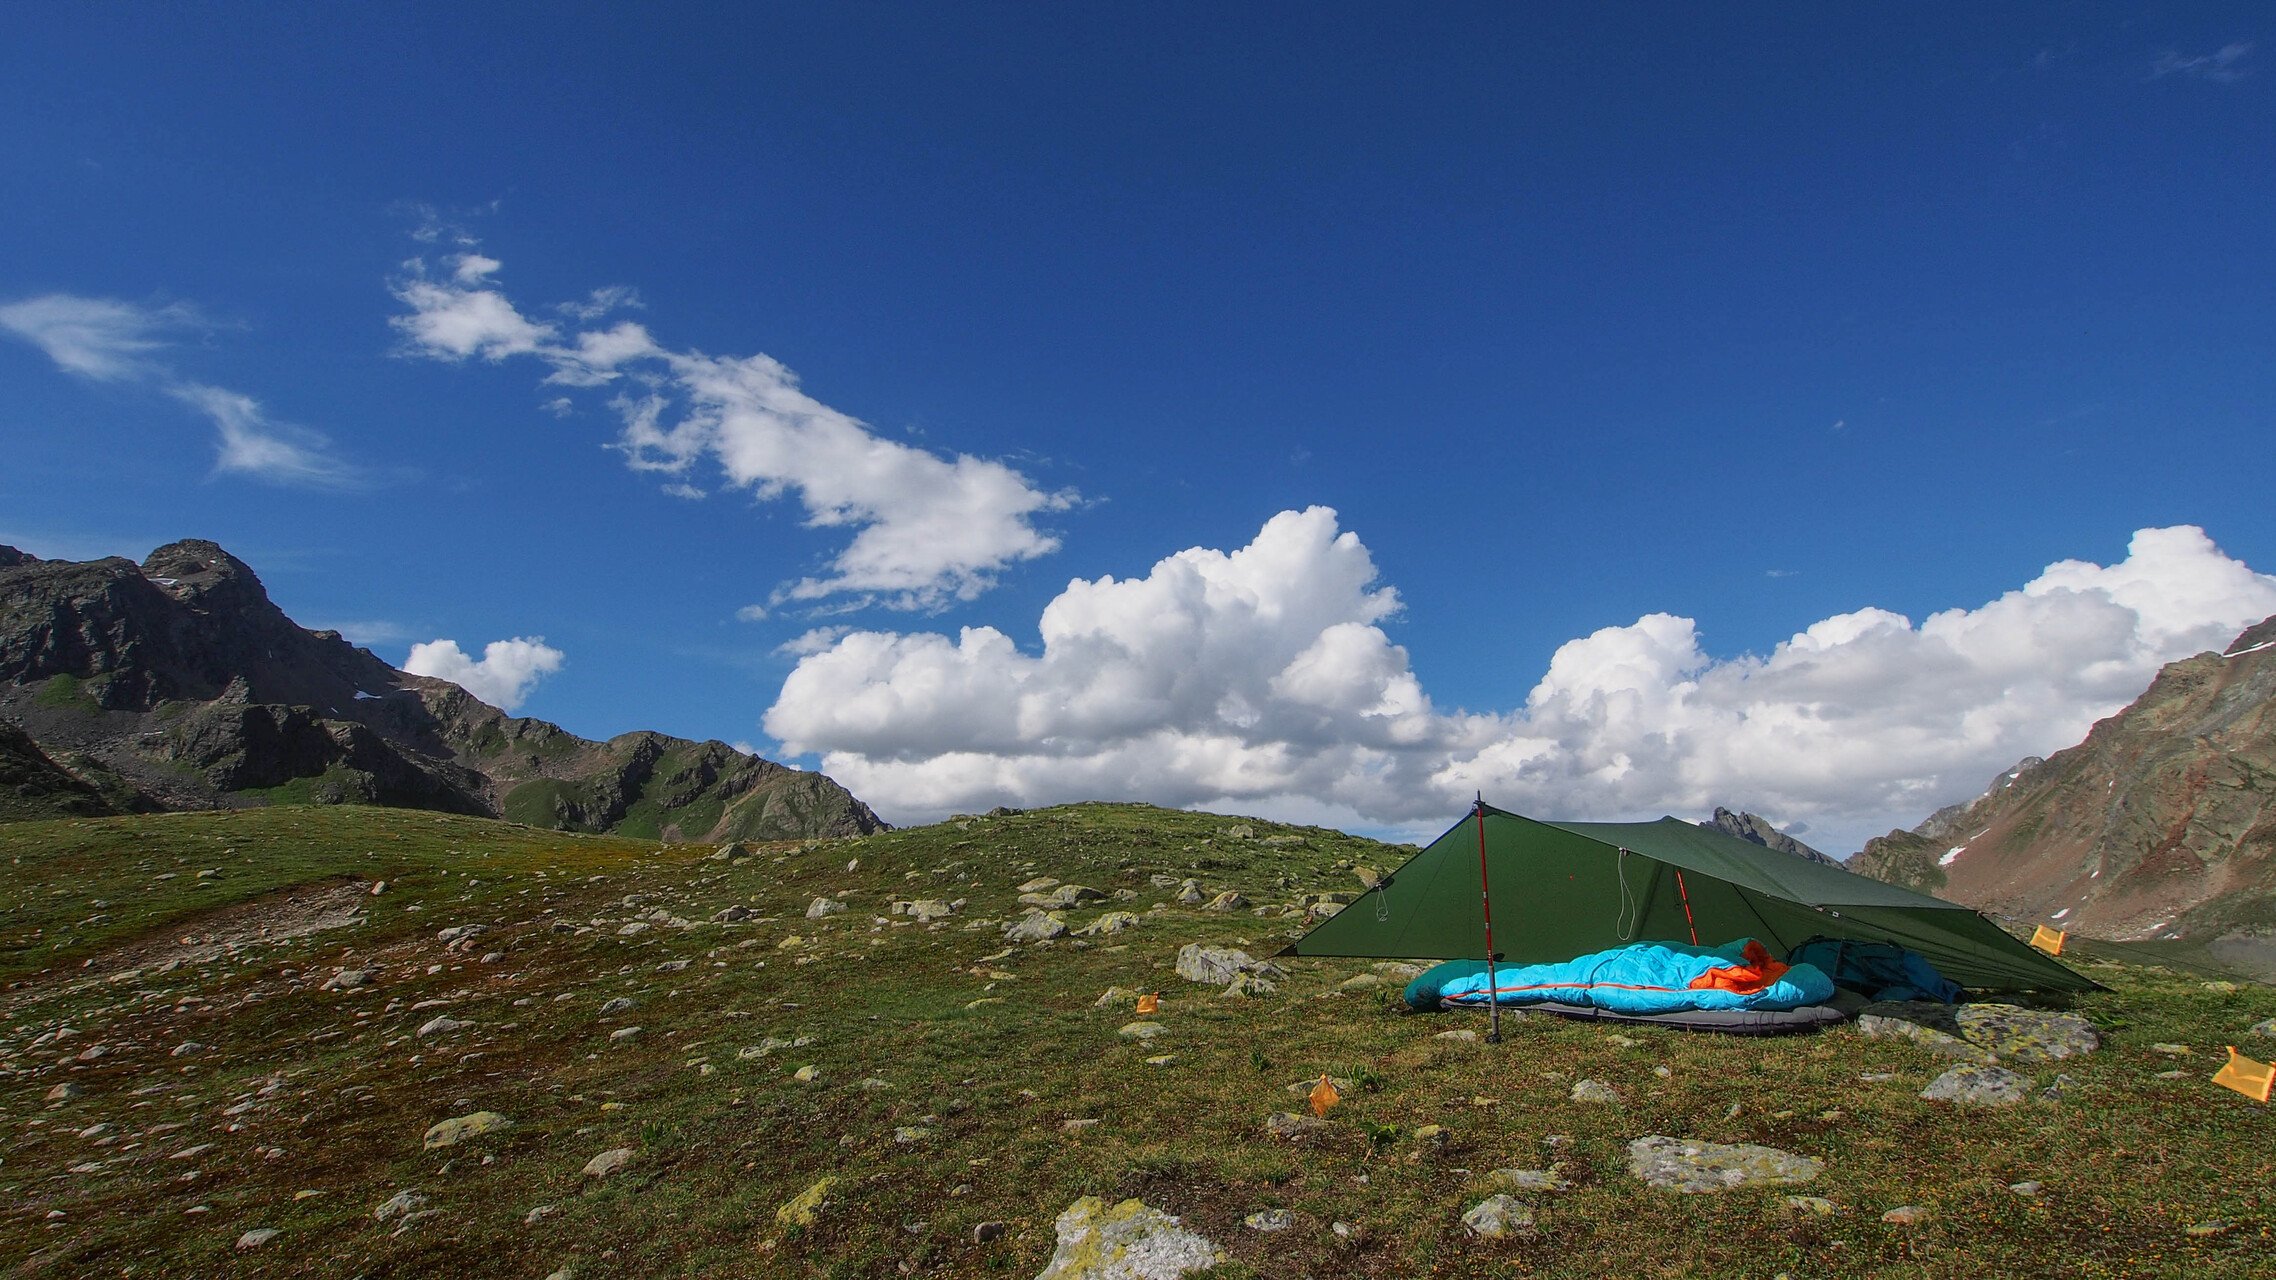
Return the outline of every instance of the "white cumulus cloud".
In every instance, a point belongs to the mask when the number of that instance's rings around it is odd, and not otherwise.
[[[1046,491],[1004,462],[961,454],[949,456],[882,438],[861,421],[809,396],[788,367],[763,354],[735,358],[666,348],[642,324],[628,320],[569,332],[525,315],[494,283],[500,263],[468,251],[431,263],[414,258],[392,290],[408,312],[391,320],[415,354],[453,362],[529,356],[550,367],[544,384],[570,388],[618,387],[609,403],[622,420],[615,446],[634,470],[659,474],[668,493],[693,497],[703,492],[689,480],[699,466],[715,467],[728,485],[749,490],[763,500],[795,495],[810,527],[847,529],[851,536],[822,573],[783,583],[774,600],[874,603],[901,609],[924,609],[981,595],[1006,566],[1056,551],[1058,540],[1035,525],[1039,516],[1071,507],[1072,494]],[[568,323],[594,323],[610,310],[639,303],[629,290],[613,287],[553,310]]]
[[[1273,516],[1249,545],[1231,552],[1194,548],[1158,562],[1144,578],[1077,580],[1043,611],[1035,650],[988,626],[949,635],[868,630],[812,634],[764,721],[766,731],[902,821],[1000,804],[1125,796],[1391,829],[1425,830],[1455,814],[1474,790],[1503,807],[1555,817],[1611,819],[1703,814],[1716,803],[1744,806],[1845,848],[1969,794],[2021,756],[2058,750],[2139,694],[2161,663],[2222,646],[2241,628],[2276,612],[2276,580],[2231,559],[2196,527],[2141,530],[2116,564],[2062,561],[1998,600],[1913,620],[1871,607],[1820,620],[1762,655],[1712,656],[1691,619],[1656,613],[1561,645],[1520,709],[1478,714],[1438,710],[1383,627],[1399,610],[1362,543],[1324,507]]]
[[[517,711],[539,680],[562,669],[565,653],[544,643],[543,637],[518,637],[489,643],[478,660],[461,650],[455,639],[441,639],[412,645],[402,669],[413,674],[454,682],[479,699],[509,712]]]

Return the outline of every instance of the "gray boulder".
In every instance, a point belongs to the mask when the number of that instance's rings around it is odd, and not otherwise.
[[[1231,982],[1239,974],[1251,974],[1264,978],[1277,978],[1285,976],[1284,972],[1271,963],[1257,960],[1239,949],[1189,944],[1179,950],[1176,962],[1176,972],[1182,978],[1195,983],[1221,986]]]

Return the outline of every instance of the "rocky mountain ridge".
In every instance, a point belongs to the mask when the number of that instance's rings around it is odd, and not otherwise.
[[[1750,812],[1734,813],[1727,808],[1718,806],[1710,819],[1700,821],[1698,825],[1723,832],[1768,848],[1812,861],[1839,866],[1838,860],[1802,842],[1775,826],[1768,820]]]
[[[2227,649],[2168,664],[2136,702],[2094,726],[2082,743],[2046,758],[2021,761],[1972,802],[1939,811],[1921,826],[1874,839],[1848,863],[1850,869],[2004,915],[2120,941],[2202,941],[2231,949],[2268,950],[2276,930],[2276,617],[2247,628]]]
[[[252,569],[214,543],[192,540],[162,546],[145,560],[47,561],[0,546],[0,722],[14,722],[31,753],[0,742],[0,757],[24,777],[9,789],[15,807],[38,811],[236,807],[273,802],[368,803],[497,817],[560,829],[695,840],[865,834],[884,827],[867,806],[826,777],[740,753],[727,745],[637,731],[594,743],[541,720],[510,717],[454,684],[402,672],[334,632],[301,629],[272,602]],[[85,789],[59,785],[39,762]]]

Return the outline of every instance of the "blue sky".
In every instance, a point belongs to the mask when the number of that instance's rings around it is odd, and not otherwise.
[[[181,536],[213,537],[252,563],[297,620],[348,628],[392,662],[433,641],[426,665],[592,737],[644,727],[744,743],[833,771],[890,818],[1117,794],[1393,831],[1433,827],[1471,792],[1547,816],[1624,817],[1742,805],[1803,826],[1836,851],[1974,790],[2020,755],[2065,746],[2170,661],[2276,609],[2276,528],[2269,509],[2276,34],[2259,6],[2020,6],[1857,13],[1814,6],[1122,7],[1040,15],[1031,6],[553,7],[542,16],[376,5],[33,9],[0,50],[0,338],[0,538],[42,555],[134,554]]]

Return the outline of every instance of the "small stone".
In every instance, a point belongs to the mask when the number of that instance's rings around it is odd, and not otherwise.
[[[1384,985],[1384,980],[1380,975],[1372,973],[1363,973],[1352,976],[1340,983],[1338,989],[1347,992],[1360,992],[1378,989]]]
[[[2184,1234],[2189,1237],[2204,1238],[2222,1235],[2235,1230],[2235,1224],[2224,1220],[2209,1220],[2184,1227]]]
[[[470,1022],[453,1019],[447,1016],[439,1016],[421,1025],[415,1034],[420,1038],[451,1034],[474,1025]]]
[[[923,1143],[931,1137],[934,1131],[930,1127],[922,1126],[900,1126],[894,1130],[894,1142],[901,1145],[913,1145]]]
[[[1162,1054],[1147,1057],[1144,1060],[1147,1065],[1160,1067],[1168,1065],[1175,1060],[1175,1054]]]
[[[785,1228],[804,1228],[813,1226],[825,1206],[830,1191],[839,1179],[833,1176],[825,1176],[812,1184],[798,1195],[778,1208],[775,1217],[778,1226]]]
[[[1469,1043],[1477,1042],[1479,1038],[1475,1031],[1463,1029],[1436,1033],[1433,1038],[1442,1041]]]
[[[714,913],[711,918],[714,923],[739,923],[748,921],[753,917],[753,913],[748,907],[738,904],[726,907]]]
[[[259,1248],[277,1236],[280,1231],[272,1228],[258,1228],[244,1231],[235,1242],[235,1248],[241,1251]]]
[[[1234,890],[1224,890],[1203,905],[1203,910],[1216,911],[1233,911],[1246,909],[1251,903],[1246,897]]]
[[[2194,1078],[2195,1073],[2185,1070],[2176,1069],[2156,1073],[2156,1078],[2164,1080],[2186,1080]]]
[[[634,1002],[630,997],[620,996],[605,1001],[600,1007],[597,1016],[606,1018],[633,1008]]]
[[[2003,1107],[2023,1102],[2030,1082],[2013,1072],[1996,1066],[1966,1065],[1947,1070],[1918,1095],[1924,1099],[1949,1101],[1962,1106]]]
[[[371,1217],[381,1222],[417,1211],[429,1203],[428,1198],[415,1189],[406,1189],[397,1193],[373,1209]]]
[[[804,914],[806,919],[819,919],[846,911],[848,906],[844,901],[823,897],[817,897],[811,901]]]
[[[1929,1207],[1918,1205],[1905,1205],[1888,1210],[1881,1215],[1882,1222],[1898,1226],[1916,1226],[1929,1220],[1933,1215]]]
[[[2008,1190],[2017,1195],[2027,1197],[2035,1197],[2041,1194],[2044,1185],[2036,1180],[2026,1180],[2008,1185]]]
[[[608,1038],[613,1042],[623,1042],[638,1038],[643,1032],[643,1028],[639,1026],[629,1026],[613,1030]]]
[[[1784,1198],[1785,1207],[1796,1212],[1816,1216],[1830,1216],[1836,1213],[1837,1207],[1831,1200],[1817,1196],[1791,1195]]]
[[[1261,975],[1246,972],[1235,974],[1220,993],[1220,997],[1243,997],[1269,995],[1276,991],[1276,984]]]
[[[1330,1127],[1327,1121],[1317,1117],[1288,1112],[1274,1112],[1268,1118],[1265,1125],[1266,1133],[1272,1137],[1295,1141],[1323,1132]]]
[[[52,1087],[44,1094],[44,1100],[51,1103],[59,1103],[74,1100],[83,1095],[83,1087],[73,1082],[63,1082]]]
[[[1519,1191],[1532,1192],[1552,1192],[1569,1190],[1572,1184],[1552,1170],[1524,1170],[1512,1168],[1497,1168],[1487,1173],[1485,1181],[1511,1187]]]
[[[582,1173],[584,1177],[604,1179],[616,1173],[632,1161],[636,1152],[630,1148],[616,1148],[599,1153],[590,1159],[583,1168]]]
[[[820,1076],[819,1068],[813,1064],[808,1064],[800,1067],[793,1074],[794,1079],[803,1083],[812,1083],[818,1080]]]
[[[1583,1079],[1573,1085],[1570,1092],[1571,1101],[1598,1104],[1615,1104],[1619,1102],[1619,1095],[1613,1088],[1598,1081]]]
[[[1286,1209],[1267,1209],[1244,1216],[1243,1225],[1250,1230],[1267,1233],[1284,1231],[1293,1227],[1295,1221],[1293,1213]]]
[[[424,1148],[429,1149],[451,1146],[471,1138],[510,1129],[514,1122],[504,1115],[491,1111],[480,1111],[439,1122],[426,1131],[423,1142]]]
[[[2276,1016],[2252,1025],[2248,1030],[2248,1034],[2265,1037],[2276,1037]]]
[[[1462,1223],[1472,1235],[1481,1239],[1499,1239],[1515,1235],[1521,1236],[1533,1234],[1534,1220],[1531,1208],[1508,1194],[1496,1194],[1481,1202],[1462,1215]]]
[[[557,1215],[560,1211],[559,1206],[550,1203],[536,1206],[527,1211],[524,1216],[523,1220],[524,1226],[534,1226],[542,1222],[546,1219]]]
[[[370,896],[383,896],[389,889],[389,881],[379,880],[372,883],[368,891]]]
[[[1163,1023],[1148,1021],[1136,1021],[1124,1025],[1118,1029],[1117,1034],[1123,1038],[1136,1040],[1142,1042],[1149,1041],[1165,1033],[1167,1029]]]
[[[1008,1225],[1002,1221],[985,1221],[975,1225],[972,1234],[973,1244],[988,1244],[1004,1238],[1008,1231]]]

